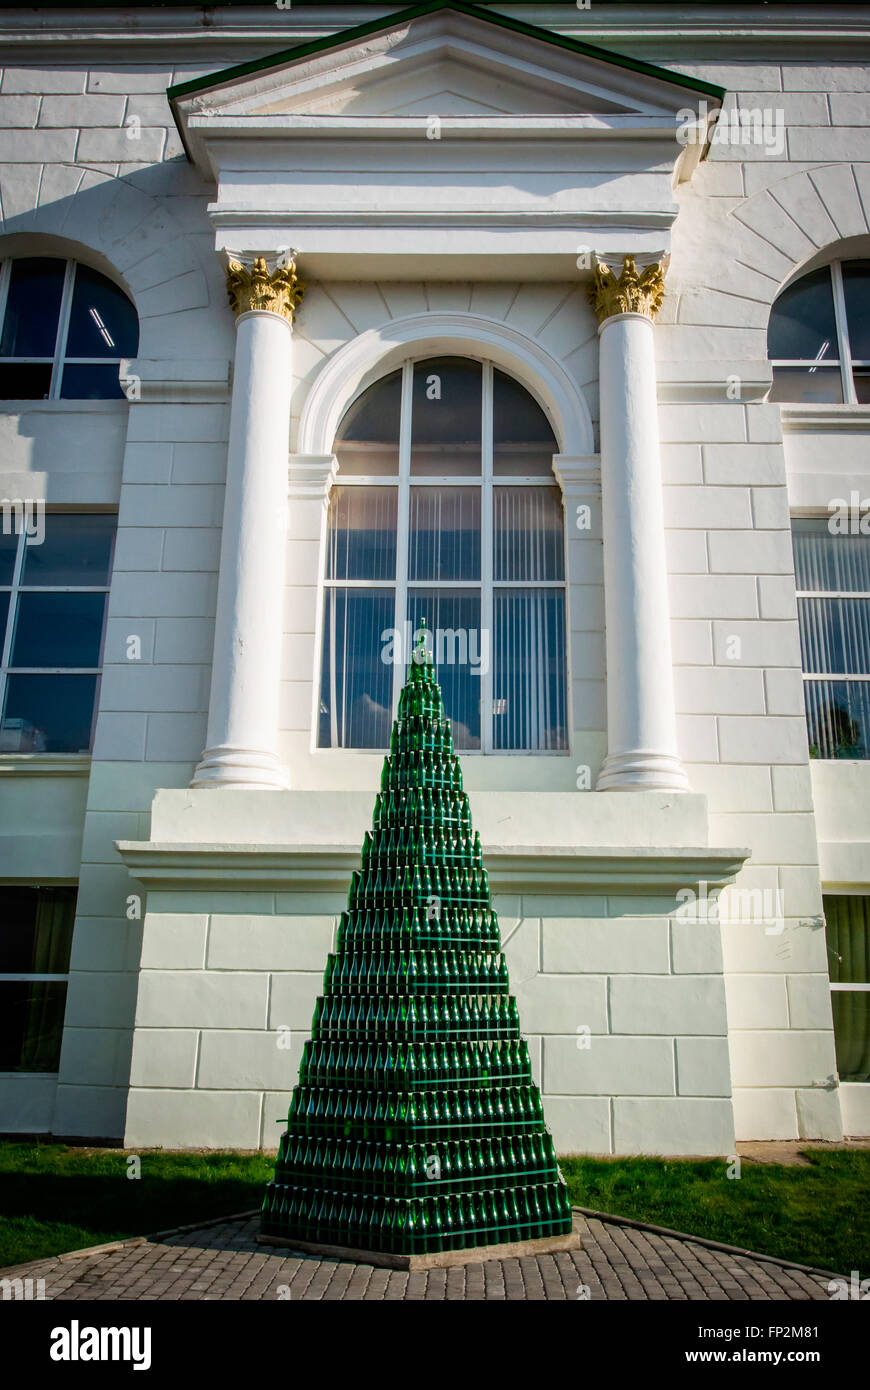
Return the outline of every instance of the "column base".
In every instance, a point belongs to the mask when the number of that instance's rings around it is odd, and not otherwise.
[[[275,753],[262,750],[248,749],[230,745],[220,745],[205,750],[196,768],[190,786],[198,788],[215,788],[281,790],[288,789],[290,784],[288,774]]]
[[[690,786],[687,774],[679,758],[674,755],[637,750],[611,755],[606,757],[596,783],[596,791],[618,791],[657,790],[690,791]]]

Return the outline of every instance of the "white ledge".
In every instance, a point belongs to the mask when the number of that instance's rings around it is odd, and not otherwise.
[[[704,883],[719,888],[733,882],[750,853],[749,849],[690,847],[676,851],[672,848],[545,848],[528,855],[499,845],[484,848],[484,862],[493,892],[532,892],[558,895],[592,891],[669,894]],[[133,877],[151,891],[258,889],[347,892],[352,871],[361,865],[358,846],[261,846],[230,844],[193,844],[117,841],[115,846]]]
[[[86,776],[90,770],[91,760],[90,754],[9,753],[0,753],[0,775],[11,775],[56,776],[60,775],[75,776]]]
[[[870,409],[867,405],[847,404],[834,405],[830,404],[780,403],[783,432],[845,432],[870,433]]]

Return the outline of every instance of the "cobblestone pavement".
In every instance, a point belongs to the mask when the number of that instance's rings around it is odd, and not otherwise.
[[[827,1276],[740,1254],[577,1213],[574,1220],[584,1245],[581,1251],[499,1260],[423,1272],[400,1272],[256,1245],[257,1216],[246,1215],[81,1255],[69,1255],[14,1268],[14,1277],[45,1280],[45,1300],[257,1300],[287,1298],[294,1300],[576,1300],[828,1300]]]

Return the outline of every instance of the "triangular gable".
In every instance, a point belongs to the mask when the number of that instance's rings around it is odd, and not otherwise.
[[[662,124],[702,96],[715,108],[725,95],[722,89],[515,19],[454,0],[432,0],[389,16],[170,88],[168,94],[188,150],[187,116],[205,111],[224,117],[354,117],[438,116],[459,117],[540,116],[597,118],[600,124]]]

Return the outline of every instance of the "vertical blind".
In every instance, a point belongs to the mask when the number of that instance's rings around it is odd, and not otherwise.
[[[850,758],[865,759],[870,755],[870,636],[870,538],[832,532],[828,519],[798,519],[793,522],[794,556],[808,732],[811,756],[824,759]]]

